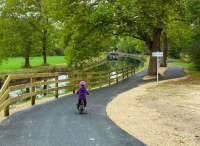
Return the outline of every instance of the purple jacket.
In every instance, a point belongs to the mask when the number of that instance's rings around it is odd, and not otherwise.
[[[80,87],[76,93],[77,94],[79,94],[78,98],[81,99],[86,99],[86,94],[89,95],[89,93],[83,85],[82,87]]]

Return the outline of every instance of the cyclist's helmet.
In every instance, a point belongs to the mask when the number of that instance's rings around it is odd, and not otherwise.
[[[85,81],[81,81],[80,84],[81,86],[85,86],[86,85]]]

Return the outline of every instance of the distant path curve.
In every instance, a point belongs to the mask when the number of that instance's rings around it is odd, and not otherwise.
[[[133,137],[123,130],[118,127],[115,123],[110,120],[106,113],[106,108],[107,104],[119,94],[123,92],[127,91],[140,85],[149,82],[157,80],[155,79],[145,81],[141,78],[147,73],[147,69],[146,69],[116,84],[89,91],[91,95],[87,97],[88,105],[88,114],[84,115],[75,115],[74,112],[76,108],[75,105],[77,102],[77,95],[73,94],[68,95],[40,104],[34,106],[18,112],[12,115],[3,121],[0,125],[0,145],[3,146],[144,146],[145,144],[137,139]],[[170,66],[165,72],[166,76],[161,77],[159,80],[163,80],[168,79],[182,77],[186,75],[183,71],[183,68],[178,66]]]

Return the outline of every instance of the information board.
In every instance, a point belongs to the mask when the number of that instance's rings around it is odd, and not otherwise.
[[[163,52],[152,52],[152,56],[155,57],[163,57]]]

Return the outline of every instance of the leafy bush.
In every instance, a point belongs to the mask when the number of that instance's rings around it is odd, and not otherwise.
[[[191,61],[192,61],[195,68],[200,71],[200,44],[198,43],[192,43],[191,47],[190,45],[188,51]]]
[[[54,51],[56,56],[64,56],[64,50],[63,52],[62,48],[56,48],[52,50]]]
[[[180,53],[182,49],[183,48],[179,48],[171,47],[168,49],[168,57],[176,59],[180,59]]]
[[[183,62],[191,63],[191,60],[189,55],[188,54],[187,52],[186,54],[182,52],[181,54],[180,52],[180,56],[181,60],[185,61]]]

